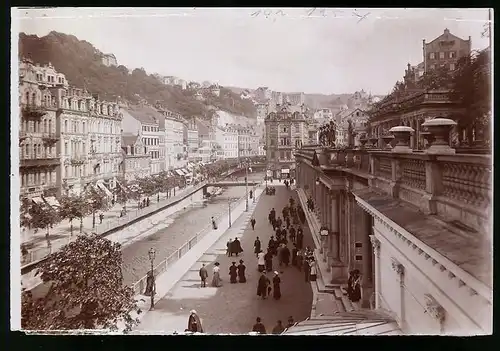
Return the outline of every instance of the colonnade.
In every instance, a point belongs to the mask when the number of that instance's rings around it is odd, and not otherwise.
[[[297,161],[297,187],[303,189],[313,200],[315,204],[315,211],[321,227],[328,229],[328,237],[322,239],[320,233],[313,233],[322,244],[321,251],[323,261],[328,263],[327,270],[330,274],[332,281],[324,283],[339,284],[346,283],[348,276],[348,272],[358,268],[362,275],[362,286],[363,302],[368,303],[371,297],[375,280],[373,262],[374,258],[373,249],[370,239],[373,224],[371,215],[358,206],[354,197],[346,186],[344,177],[330,178],[314,168],[306,162]]]

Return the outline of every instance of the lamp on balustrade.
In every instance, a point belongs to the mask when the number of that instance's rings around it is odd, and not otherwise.
[[[369,140],[372,145],[370,146],[375,147],[376,147],[378,140],[378,138],[376,136],[372,135],[369,139]]]
[[[386,145],[386,149],[392,149],[392,143],[395,138],[394,135],[389,134],[385,134],[387,135],[382,136],[382,139]]]
[[[315,182],[318,187],[320,185],[320,181],[319,177],[317,177]]]
[[[329,230],[326,226],[322,226],[320,229],[320,233],[321,247],[321,252],[323,255],[323,261],[326,261],[326,247],[327,239],[329,234]]]
[[[449,146],[449,135],[452,129],[457,123],[451,119],[443,118],[438,117],[427,121],[422,124],[422,127],[426,128],[430,134],[429,139],[430,144],[428,149],[424,152],[431,154],[455,154],[455,150]]]

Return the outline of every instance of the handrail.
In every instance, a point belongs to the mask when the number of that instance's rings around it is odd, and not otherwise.
[[[212,223],[208,224],[182,245],[175,251],[153,268],[155,278],[156,277],[161,274],[165,272],[168,268],[170,264],[174,263],[192,249],[192,248],[198,241],[202,237],[212,230]],[[142,293],[146,286],[147,274],[144,276],[132,286],[135,294],[137,295]],[[246,195],[236,200],[230,204],[232,210],[243,203],[245,201]],[[215,218],[217,224],[219,224],[219,220],[224,216],[226,216],[226,213],[222,213]],[[185,250],[186,246],[189,249]],[[258,186],[261,187],[262,183]]]

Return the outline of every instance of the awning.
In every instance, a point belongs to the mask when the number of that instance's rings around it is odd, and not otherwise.
[[[44,197],[45,202],[52,207],[57,208],[61,207],[60,206],[60,203],[58,201],[55,197],[49,196],[51,197]]]
[[[46,204],[45,203],[41,197],[33,197],[32,200],[35,204],[42,205]]]
[[[288,173],[291,171],[287,168],[283,168],[285,169],[281,169],[281,173]]]
[[[128,189],[124,186],[117,180],[116,179],[116,184],[119,186],[122,191],[126,193],[127,191],[128,193]]]
[[[191,172],[189,172],[185,175],[188,177],[192,177],[193,175],[193,173]]]
[[[184,175],[182,171],[178,169],[175,170],[175,171],[179,176],[183,176]]]
[[[170,177],[174,176],[172,172],[170,171],[168,171],[167,174],[168,177]]]
[[[97,185],[108,197],[113,197],[113,195],[102,183],[98,182]]]
[[[185,175],[186,175],[190,172],[186,169],[184,168],[181,170],[183,171]]]

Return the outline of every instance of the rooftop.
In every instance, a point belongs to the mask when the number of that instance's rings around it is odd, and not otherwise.
[[[416,238],[489,287],[492,287],[492,246],[484,233],[479,233],[475,230],[464,225],[457,221],[447,221],[434,215],[427,215],[407,203],[380,192],[373,188],[353,192],[359,197],[382,214],[410,233]]]
[[[128,134],[124,134],[123,133],[121,142],[123,146],[126,146],[133,145],[136,143],[138,136],[139,135]]]

